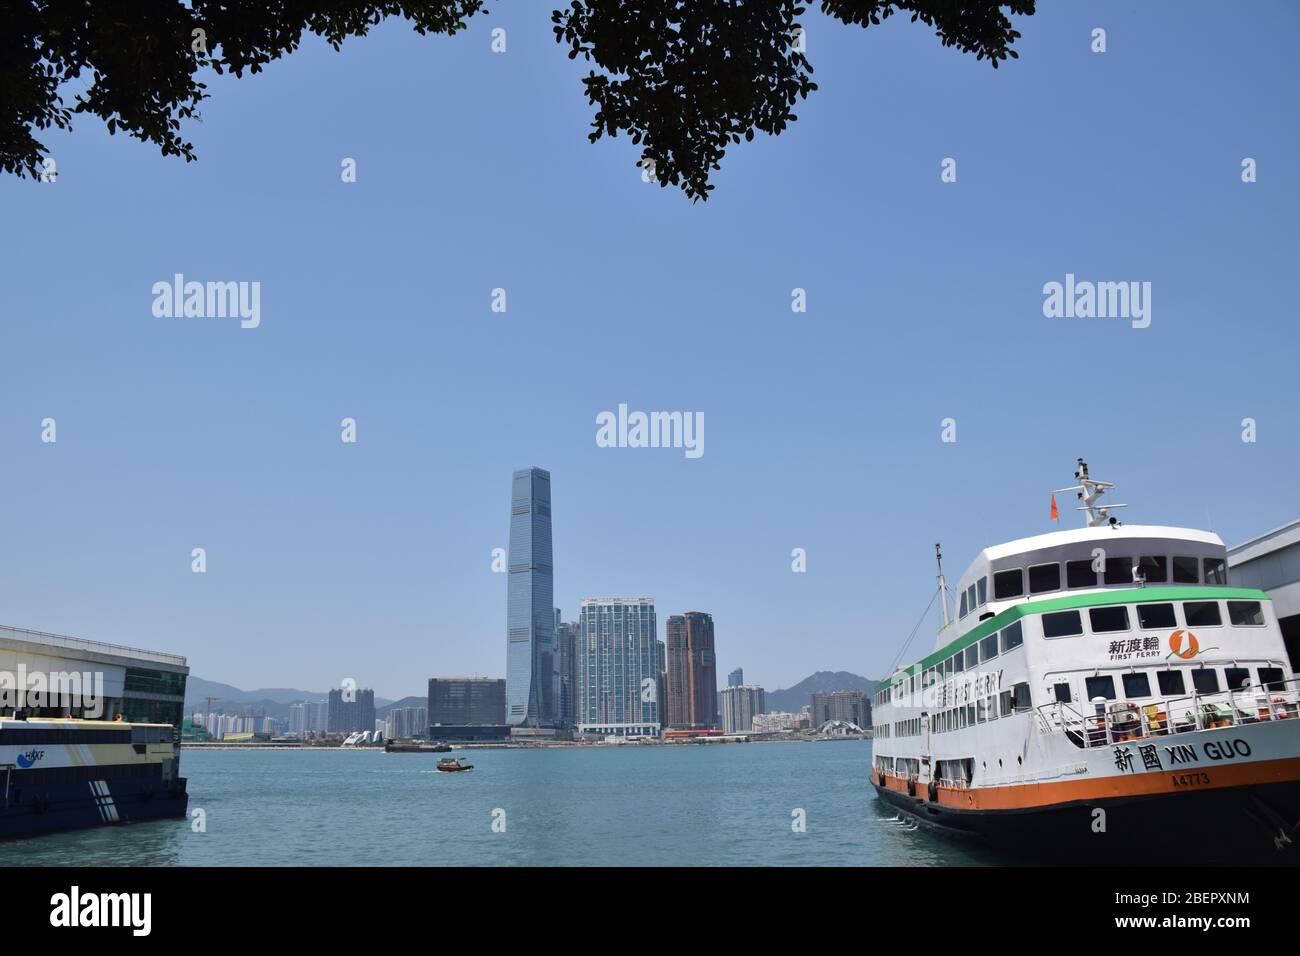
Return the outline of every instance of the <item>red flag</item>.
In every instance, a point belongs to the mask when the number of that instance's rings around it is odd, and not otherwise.
[[[1051,497],[1050,516],[1051,520],[1055,521],[1059,520],[1059,514],[1057,504],[1053,493]]]

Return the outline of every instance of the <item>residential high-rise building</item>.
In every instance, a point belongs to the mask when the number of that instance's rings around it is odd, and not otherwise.
[[[652,598],[586,598],[581,605],[578,636],[578,711],[577,730],[581,733],[623,736],[659,736],[661,726],[656,690],[659,671],[654,603]]]
[[[428,729],[427,707],[414,706],[412,707],[394,708],[390,711],[387,719],[386,736],[393,739],[425,737]]]
[[[713,618],[705,612],[692,611],[668,617],[666,628],[668,726],[680,729],[713,729],[719,727],[716,667]]]
[[[577,638],[579,626],[577,622],[562,622],[561,611],[557,608],[555,614],[556,654],[559,692],[557,722],[560,726],[571,727],[576,724],[577,704]]]
[[[373,730],[375,721],[374,689],[356,689],[345,693],[341,688],[329,691],[327,710],[327,732],[345,734],[367,730]]]
[[[737,668],[728,674],[727,685],[730,687],[735,687],[744,686],[744,677],[742,668]]]
[[[666,645],[664,641],[656,640],[656,661],[657,673],[656,700],[658,704],[661,725],[666,727],[667,702],[668,698],[667,687],[667,660]]]
[[[815,692],[811,695],[810,708],[811,727],[815,730],[831,720],[839,720],[852,723],[863,729],[871,727],[871,708],[868,693],[860,690],[842,690],[833,692]]]
[[[549,727],[555,726],[558,700],[558,675],[555,658],[551,518],[551,485],[549,472],[535,467],[513,472],[508,565],[507,721],[510,726]]]
[[[434,725],[463,726],[500,726],[505,725],[507,682],[499,678],[470,678],[449,677],[428,679],[427,723]]]
[[[309,701],[304,703],[305,712],[304,721],[306,731],[316,734],[325,734],[328,724],[328,701],[322,700],[320,701]]]
[[[753,728],[753,719],[764,712],[766,703],[765,698],[765,691],[762,687],[747,685],[730,685],[722,690],[722,715],[724,731],[729,734],[751,732]]]

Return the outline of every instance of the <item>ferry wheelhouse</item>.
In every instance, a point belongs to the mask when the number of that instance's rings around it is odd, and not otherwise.
[[[1060,861],[1186,858],[1205,862],[1292,858],[1300,816],[1300,695],[1271,603],[1265,592],[1230,586],[1224,543],[1213,533],[1183,528],[1121,525],[1098,500],[1114,485],[1092,479],[1081,459],[1074,488],[1088,526],[1014,541],[983,550],[958,581],[953,620],[941,564],[938,578],[944,621],[932,654],[891,674],[874,696],[872,781],[881,799],[924,824]]]
[[[115,721],[33,717],[0,719],[0,839],[100,825],[185,816],[188,801],[185,779],[179,776],[176,732],[172,725]]]

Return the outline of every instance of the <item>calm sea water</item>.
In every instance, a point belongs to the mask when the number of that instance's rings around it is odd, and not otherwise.
[[[355,751],[183,751],[182,772],[189,779],[190,807],[206,811],[206,832],[193,832],[189,821],[165,821],[52,835],[0,844],[0,865],[549,865],[960,865],[998,861],[960,844],[889,821],[896,815],[876,800],[867,779],[871,751],[868,742],[840,741],[820,743],[457,751],[476,767],[470,774],[436,773],[436,756]],[[806,833],[792,832],[792,810],[806,812]],[[495,812],[504,810],[505,832],[492,831]]]

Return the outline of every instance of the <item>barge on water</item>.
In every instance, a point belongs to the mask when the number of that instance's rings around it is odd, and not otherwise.
[[[385,753],[447,753],[452,751],[452,747],[446,743],[436,742],[401,741],[390,741],[385,743],[384,748]]]
[[[1230,587],[1224,543],[1213,533],[1183,528],[1121,525],[1098,500],[1113,485],[1092,479],[1081,459],[1075,487],[1088,527],[1027,538],[985,549],[962,575],[956,593],[956,620],[951,620],[941,563],[938,575],[944,622],[932,653],[883,681],[875,696],[872,783],[880,800],[918,822],[955,836],[979,838],[1020,855],[1063,862],[1126,862],[1188,860],[1194,862],[1296,862],[1300,828],[1300,691],[1271,602],[1263,591]]]

